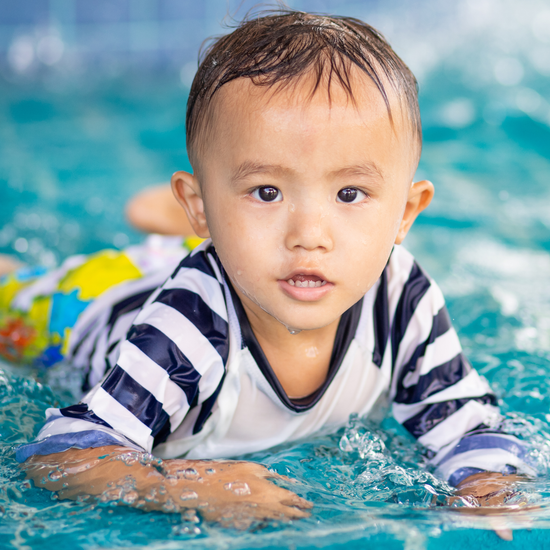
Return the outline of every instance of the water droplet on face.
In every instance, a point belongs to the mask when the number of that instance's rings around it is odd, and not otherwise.
[[[189,500],[198,499],[198,495],[195,491],[189,490],[185,491],[183,491],[180,495],[180,499],[184,501]]]
[[[231,482],[224,485],[224,489],[232,491],[233,493],[239,496],[243,496],[250,495],[251,493],[250,489],[247,483],[243,482]]]
[[[216,473],[216,470],[212,468],[210,468],[205,470],[206,474],[212,475],[212,474]]]
[[[291,335],[295,335],[300,333],[301,331],[301,329],[294,329],[288,328],[288,330]]]

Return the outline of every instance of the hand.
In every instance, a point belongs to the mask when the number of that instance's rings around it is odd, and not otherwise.
[[[519,506],[507,506],[506,503],[509,498],[517,493],[516,484],[526,479],[522,476],[514,475],[507,475],[491,472],[483,472],[468,477],[458,485],[456,495],[460,497],[472,497],[481,507],[471,508],[459,508],[461,512],[491,516],[489,520],[491,527],[500,538],[509,541],[513,540],[513,533],[503,514],[518,510]],[[525,511],[529,508],[521,508]]]
[[[122,447],[108,446],[92,449],[70,449],[62,453],[31,457],[22,466],[29,478],[33,479],[36,485],[57,492],[60,498],[79,499],[95,496],[102,502],[115,502],[147,510],[159,510],[169,512],[184,512],[193,520],[198,512],[205,519],[239,527],[246,527],[256,520],[275,519],[286,520],[307,517],[312,504],[289,491],[274,485],[269,479],[289,480],[256,463],[229,461],[165,460],[156,459],[150,455]]]
[[[499,473],[489,472],[482,472],[465,478],[458,486],[456,496],[469,496],[475,498],[481,507],[493,506],[504,506],[509,498],[517,493],[515,485],[526,478],[516,475],[504,475]]]
[[[268,479],[290,480],[284,476],[271,472],[261,465],[256,463],[233,461],[209,461],[172,460],[164,462],[164,470],[167,480],[166,487],[175,505],[197,509],[205,519],[241,527],[246,527],[252,520],[276,519],[283,520],[304,518],[310,515],[306,510],[311,508],[312,504],[288,490],[275,485]]]

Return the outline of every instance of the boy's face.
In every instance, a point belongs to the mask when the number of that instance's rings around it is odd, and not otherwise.
[[[201,237],[211,236],[219,256],[252,321],[280,323],[291,329],[317,329],[333,323],[368,291],[379,278],[395,242],[401,242],[417,214],[431,201],[433,188],[429,182],[420,182],[411,187],[415,163],[415,146],[411,132],[402,118],[397,101],[392,106],[394,121],[393,128],[381,95],[365,77],[361,81],[355,83],[356,103],[352,102],[338,85],[332,86],[330,104],[326,89],[320,89],[310,99],[311,85],[306,80],[279,92],[255,86],[247,79],[234,80],[220,90],[208,135],[199,159],[200,167],[196,176],[180,172],[173,176],[173,189],[186,209],[194,228]]]

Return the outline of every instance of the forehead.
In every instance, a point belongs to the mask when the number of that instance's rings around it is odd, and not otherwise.
[[[256,84],[247,78],[236,79],[222,87],[212,101],[202,137],[202,159],[208,162],[210,154],[219,154],[221,140],[225,149],[250,141],[255,147],[260,140],[270,140],[280,133],[290,134],[295,133],[307,138],[308,133],[323,129],[335,139],[338,132],[348,132],[350,128],[357,132],[360,139],[364,136],[385,141],[387,145],[401,150],[399,154],[409,156],[414,165],[414,145],[411,125],[398,96],[394,93],[389,83],[385,83],[389,104],[389,109],[381,93],[368,77],[357,70],[352,72],[350,83],[351,93],[336,82],[316,82],[314,75],[305,75],[301,78],[276,86],[268,87]]]

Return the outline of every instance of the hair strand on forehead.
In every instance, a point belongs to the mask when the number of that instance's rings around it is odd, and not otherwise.
[[[373,82],[384,100],[391,124],[393,121],[387,84],[400,102],[402,110],[407,116],[420,153],[422,138],[415,77],[378,31],[360,20],[348,17],[320,15],[288,10],[280,10],[244,19],[232,33],[215,39],[200,55],[201,61],[189,94],[186,125],[188,153],[192,161],[203,140],[214,96],[225,84],[240,78],[248,78],[257,86],[272,87],[277,91],[298,81],[307,75],[313,76],[311,97],[325,84],[330,102],[331,85],[336,81],[355,104],[351,70],[356,67]]]

